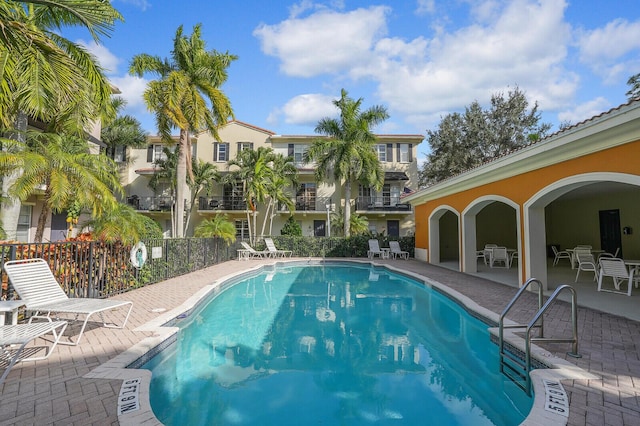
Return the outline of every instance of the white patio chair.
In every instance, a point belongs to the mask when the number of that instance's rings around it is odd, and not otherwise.
[[[82,298],[69,298],[60,286],[46,261],[38,258],[24,260],[17,260],[5,262],[4,267],[12,286],[24,304],[26,310],[33,313],[29,321],[40,318],[52,321],[52,314],[57,318],[59,314],[73,315],[75,320],[84,315],[83,324],[75,342],[71,338],[69,342],[63,341],[58,344],[78,345],[89,320],[93,314],[99,313],[103,327],[124,329],[134,304],[129,301],[106,299]],[[105,312],[121,308],[125,309],[128,305],[128,309],[126,315],[121,325],[105,322],[104,317]]]
[[[245,254],[250,258],[261,258],[272,257],[272,255],[268,250],[266,251],[258,251],[256,250],[247,243],[241,240],[241,244],[246,251]]]
[[[598,260],[601,258],[618,258],[618,256],[620,252],[620,247],[617,247],[614,253],[603,252],[598,255]]]
[[[495,247],[491,249],[490,253],[489,266],[492,268],[497,267],[496,264],[501,264],[501,267],[508,268],[510,267],[510,261],[508,253],[506,247]]]
[[[492,249],[498,247],[498,245],[496,244],[485,244],[485,246],[483,250],[484,257],[484,261],[485,265],[489,265],[490,261],[491,253]]]
[[[373,259],[376,255],[380,257],[379,258],[383,259],[387,257],[387,253],[379,248],[379,241],[376,239],[369,239],[368,241],[369,247],[369,251],[368,249],[367,255],[369,259]]]
[[[273,257],[291,257],[292,255],[292,251],[288,250],[281,250],[276,248],[275,244],[271,238],[265,238],[264,240],[268,251],[270,252]]]
[[[593,281],[597,280],[598,274],[598,267],[593,255],[587,250],[581,250],[576,248],[574,252],[575,257],[577,264],[577,271],[576,275],[575,282],[577,282],[581,271],[593,272],[594,276]]]
[[[401,250],[401,248],[398,241],[389,241],[390,252],[394,259],[398,257],[402,259],[408,260],[409,256],[409,252]]]
[[[0,325],[0,359],[6,357],[8,363],[6,368],[0,379],[0,385],[2,384],[12,368],[18,362],[42,360],[48,358],[55,348],[64,332],[67,325],[67,321],[48,322],[41,322],[11,325]],[[44,355],[19,359],[28,344],[50,333],[52,334],[52,340],[47,342],[52,346],[44,346]],[[40,351],[40,347],[34,347],[30,346],[29,350],[33,350],[36,353]]]
[[[635,268],[627,268],[627,267],[622,259],[614,258],[601,258],[599,261],[600,270],[598,276],[598,285],[597,290],[599,291],[625,294],[631,297],[632,285],[636,280],[636,286],[638,277],[634,277]],[[613,281],[614,289],[603,289],[602,286],[605,277],[611,277]],[[627,282],[627,291],[621,291],[620,287],[623,282]]]
[[[569,251],[563,250],[559,251],[556,247],[556,246],[552,245],[552,250],[554,254],[554,257],[553,266],[556,266],[561,259],[568,259],[570,263],[572,258],[571,253],[567,252]]]

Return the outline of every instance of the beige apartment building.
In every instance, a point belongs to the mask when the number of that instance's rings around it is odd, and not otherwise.
[[[219,130],[219,142],[207,132],[192,136],[192,157],[214,164],[222,175],[229,172],[228,161],[235,158],[239,150],[271,147],[275,153],[293,157],[298,171],[298,187],[288,189],[296,209],[292,212],[284,206],[277,208],[273,218],[272,234],[277,236],[291,214],[300,225],[305,236],[331,236],[331,213],[344,204],[342,186],[333,182],[316,182],[314,175],[314,165],[302,163],[303,154],[318,136],[314,135],[282,135],[239,121],[231,121]],[[410,204],[404,202],[404,196],[418,190],[417,147],[425,136],[417,134],[397,134],[392,135],[377,135],[379,142],[375,147],[385,172],[385,182],[381,191],[357,185],[352,186],[351,211],[367,217],[371,232],[399,237],[414,234],[414,214]],[[154,162],[163,156],[163,145],[158,137],[149,137],[147,149],[134,149],[130,151],[128,164],[123,170],[123,182],[127,196],[127,202],[139,211],[155,219],[162,227],[166,237],[171,237],[171,214],[174,197],[167,182],[158,186],[155,191],[149,185],[150,178],[158,171]],[[197,194],[193,207],[186,199],[187,209],[191,208],[191,220],[185,235],[193,235],[193,230],[202,220],[209,219],[219,213],[225,213],[235,224],[238,238],[248,238],[249,226],[247,219],[247,208],[240,186],[216,184],[211,192]],[[260,235],[265,212],[265,205],[259,204],[257,213],[258,235]]]

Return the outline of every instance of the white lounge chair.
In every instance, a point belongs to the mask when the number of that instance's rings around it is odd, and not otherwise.
[[[4,382],[14,364],[19,361],[34,361],[46,359],[52,352],[58,343],[67,325],[67,321],[56,321],[54,322],[40,322],[24,324],[8,325],[4,325],[0,326],[0,359],[4,359],[8,362],[4,372],[0,378],[0,385]],[[44,346],[45,353],[41,356],[36,356],[20,359],[20,355],[28,344],[50,333],[53,335],[51,346]],[[34,348],[29,348],[38,351]]]
[[[270,238],[265,238],[264,240],[268,251],[272,254],[273,257],[291,257],[292,255],[292,251],[288,250],[279,250],[275,245],[272,239]]]
[[[256,250],[247,243],[243,241],[242,240],[241,244],[248,255],[249,258],[259,258],[272,257],[272,254],[268,251],[258,251]]]
[[[5,261],[4,268],[14,289],[24,304],[26,310],[34,313],[30,319],[30,324],[33,319],[42,318],[52,321],[51,316],[55,314],[56,319],[59,314],[73,315],[75,321],[84,315],[84,322],[75,342],[71,338],[69,342],[63,341],[58,344],[78,345],[88,322],[92,315],[99,313],[104,327],[121,329],[125,327],[133,306],[132,302],[118,300],[86,298],[69,298],[62,289],[45,260],[35,258],[24,260]],[[126,315],[121,325],[105,322],[104,317],[105,312],[120,308],[124,309],[128,306]]]
[[[600,291],[624,294],[631,297],[632,285],[635,281],[637,287],[638,277],[634,277],[635,268],[627,268],[627,267],[622,259],[614,258],[601,258],[599,262],[598,286],[596,290]],[[603,282],[605,277],[611,277],[613,281],[614,289],[610,289],[602,288]],[[627,283],[627,291],[621,291],[621,284],[625,282]]]
[[[409,256],[409,252],[401,250],[400,246],[398,241],[389,241],[390,251],[390,252],[394,259],[398,257],[402,258],[403,259],[408,260]]]
[[[380,249],[379,245],[379,241],[376,239],[370,239],[369,241],[368,239],[369,249],[367,255],[369,259],[373,259],[376,255],[380,257],[379,258],[383,259],[388,257],[388,253],[387,252]]]

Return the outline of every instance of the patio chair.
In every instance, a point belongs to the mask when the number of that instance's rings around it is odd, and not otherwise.
[[[634,277],[635,268],[627,268],[627,267],[622,259],[614,258],[601,258],[599,261],[600,271],[599,269],[597,291],[625,294],[631,297],[632,285],[635,280],[637,286],[638,277]],[[605,277],[611,277],[613,281],[614,289],[603,289],[602,286]],[[627,291],[621,291],[620,287],[623,282],[627,282]]]
[[[382,259],[387,258],[388,253],[387,252],[380,249],[379,245],[379,241],[376,239],[369,239],[368,242],[369,246],[369,250],[367,251],[367,255],[369,259],[373,259],[376,255],[380,257]]]
[[[66,321],[47,322],[34,323],[10,325],[4,325],[0,326],[0,360],[5,358],[8,362],[4,372],[0,378],[0,385],[2,384],[16,362],[44,360],[50,355],[55,348],[64,332],[67,325]],[[45,354],[40,356],[35,356],[19,359],[28,344],[50,333],[53,335],[51,346],[44,346]],[[26,351],[36,353],[40,352],[40,347],[35,347],[31,346]]]
[[[598,268],[595,260],[593,254],[591,254],[589,250],[580,250],[576,248],[574,252],[575,257],[577,264],[577,271],[576,275],[575,282],[577,282],[581,271],[594,272],[594,281],[597,280],[598,274]]]
[[[501,267],[508,268],[510,267],[508,251],[507,251],[506,247],[495,247],[491,249],[490,253],[489,266],[492,268],[497,267],[496,264],[501,264]]]
[[[270,238],[265,238],[264,240],[268,251],[270,252],[273,257],[292,257],[292,251],[290,250],[281,250],[276,247],[272,239]]]
[[[7,261],[4,265],[5,270],[13,288],[24,303],[26,310],[33,313],[29,321],[40,318],[52,321],[52,313],[57,319],[59,314],[74,315],[74,320],[78,320],[80,316],[84,316],[84,321],[75,342],[70,338],[69,342],[63,341],[58,344],[78,345],[89,320],[96,313],[100,315],[103,327],[124,329],[134,304],[128,301],[87,298],[69,298],[59,284],[45,260],[37,258],[32,259]],[[103,313],[120,308],[124,309],[128,306],[126,315],[121,325],[105,322]]]
[[[272,254],[268,251],[258,251],[253,248],[247,243],[243,241],[242,240],[241,244],[248,255],[248,257],[253,259],[257,258],[261,258],[272,257]]]
[[[551,246],[554,256],[553,266],[556,266],[561,259],[568,259],[570,263],[572,258],[571,253],[567,252],[569,251],[563,250],[559,251],[556,246],[553,245]]]
[[[495,244],[485,244],[485,246],[483,250],[482,250],[484,262],[487,266],[489,265],[489,261],[491,256],[491,251],[499,245]]]
[[[618,256],[620,252],[620,247],[617,247],[615,252],[612,254],[613,253],[604,252],[599,254],[598,256],[598,260],[601,258],[618,258]]]
[[[390,250],[390,254],[392,255],[394,259],[398,257],[402,259],[408,260],[409,256],[409,252],[401,250],[401,248],[398,241],[389,241]]]

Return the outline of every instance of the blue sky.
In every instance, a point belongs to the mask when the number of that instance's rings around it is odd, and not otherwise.
[[[86,45],[99,59],[112,82],[119,87],[128,103],[127,113],[137,117],[151,134],[156,133],[152,116],[148,113],[141,99],[147,80],[128,75],[129,62],[135,54],[146,53],[168,58],[177,27],[182,24],[187,35],[200,22],[207,48],[231,52],[240,58],[229,67],[229,81],[222,87],[232,102],[237,119],[282,134],[311,134],[320,117],[336,115],[332,102],[344,87],[352,98],[364,98],[364,108],[375,104],[387,107],[391,118],[374,130],[378,133],[425,133],[436,128],[443,114],[462,110],[475,100],[486,106],[492,94],[506,92],[518,85],[532,103],[537,101],[544,120],[556,128],[561,121],[576,123],[626,102],[627,78],[640,71],[640,9],[637,0],[509,0],[426,0],[373,2],[369,1],[305,1],[113,0],[111,4],[123,14],[125,23],[118,23],[111,37],[96,46],[85,33],[65,31],[65,35]],[[427,143],[422,143],[420,161],[428,150]]]

